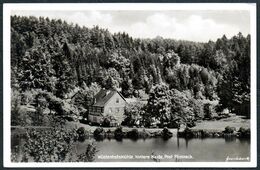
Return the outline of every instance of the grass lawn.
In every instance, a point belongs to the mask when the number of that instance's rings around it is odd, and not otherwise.
[[[231,117],[219,120],[213,120],[207,121],[207,120],[199,122],[197,122],[195,127],[191,128],[194,129],[213,130],[221,131],[225,129],[226,126],[234,127],[238,130],[241,127],[249,128],[250,126],[250,119],[243,119],[243,117],[242,116],[238,116],[234,114],[231,114]],[[65,127],[69,129],[83,127],[88,131],[94,132],[94,130],[99,126],[92,126],[78,122],[66,122],[65,125]],[[150,132],[154,132],[160,130],[162,130],[162,128],[146,128],[144,129]],[[128,131],[134,128],[124,127],[123,126],[123,131]],[[108,128],[104,128],[105,131],[109,130],[107,129],[114,130],[116,129],[116,127],[110,127]],[[177,129],[168,129],[175,134],[177,131]],[[141,131],[145,128],[136,128],[140,131]],[[186,127],[181,127],[180,131],[181,130],[182,130]]]
[[[78,122],[66,122],[65,125],[65,127],[69,129],[74,128],[84,127],[86,131],[94,132],[97,127],[100,127],[98,126],[92,126]],[[144,129],[149,132],[154,132],[159,130],[160,131],[164,129],[162,128],[132,128],[123,126],[122,129],[124,131],[128,131],[134,129],[138,129],[138,131],[142,131]],[[106,131],[110,129],[112,131],[116,129],[116,127],[101,127]],[[175,134],[177,133],[177,129],[168,129]]]
[[[249,128],[250,126],[250,119],[243,119],[243,117],[232,114],[231,117],[219,120],[204,121],[198,122],[197,122],[195,127],[191,128],[194,129],[211,130],[215,130],[220,131],[224,130],[226,126],[235,127],[237,130],[241,127]],[[77,129],[80,127],[84,127],[85,129],[86,130],[93,133],[98,126],[92,126],[78,122],[72,122],[74,121],[68,122],[68,120],[65,124],[65,128],[67,129],[71,129],[75,128]],[[28,126],[24,127],[16,126],[11,126],[16,130],[12,130],[12,134],[17,133],[25,132],[25,128],[49,128],[51,127],[41,126]],[[161,128],[146,128],[144,129],[149,132],[161,131],[163,129]],[[110,129],[112,131],[116,129],[116,127],[112,127],[106,128],[102,128],[106,131]],[[125,127],[123,127],[123,131],[128,131],[135,128],[133,128]],[[177,133],[177,129],[169,129],[174,135]],[[138,131],[142,131],[144,128],[136,128]],[[184,130],[184,126],[180,127],[180,131]]]
[[[249,128],[250,126],[250,119],[243,119],[243,117],[242,116],[238,116],[234,114],[231,114],[231,117],[219,120],[205,121],[197,122],[197,125],[191,129],[197,129],[214,130],[224,130],[226,126],[234,127],[238,130],[241,127]]]

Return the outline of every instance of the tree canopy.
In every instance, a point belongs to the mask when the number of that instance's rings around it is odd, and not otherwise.
[[[167,98],[168,94],[165,92],[169,90],[178,96],[177,91],[183,92],[188,90],[194,100],[219,100],[219,109],[228,108],[237,113],[241,113],[240,106],[248,105],[250,102],[250,35],[244,36],[240,33],[229,39],[224,35],[215,42],[211,41],[205,43],[167,39],[159,37],[152,39],[145,39],[133,38],[125,32],[112,34],[106,29],[95,26],[92,28],[83,27],[73,24],[69,24],[59,19],[39,18],[33,17],[11,16],[11,49],[12,87],[24,91],[34,89],[41,89],[52,93],[57,97],[63,99],[76,86],[83,87],[85,85],[90,86],[93,82],[104,88],[122,88],[122,94],[128,97],[134,95],[135,90],[143,90],[151,96],[157,97],[161,92],[157,93],[153,87],[163,83],[169,88],[165,91],[164,86],[160,87],[165,96],[160,96]],[[168,119],[167,109],[170,109],[169,104],[160,100],[158,104],[158,108],[150,108],[152,112],[162,112],[164,119]],[[248,114],[250,110],[245,110],[242,114]],[[151,98],[149,102],[156,102],[156,100]]]

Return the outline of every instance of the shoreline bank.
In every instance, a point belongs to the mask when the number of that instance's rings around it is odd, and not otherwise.
[[[166,139],[173,137],[184,138],[230,138],[228,137],[243,138],[250,139],[250,128],[246,128],[240,127],[242,128],[237,129],[233,127],[226,127],[224,131],[217,129],[216,130],[210,129],[189,129],[189,128],[177,130],[178,129],[158,128],[152,128],[154,129],[146,128],[124,127],[102,127],[90,126],[92,128],[80,126],[82,127],[66,128],[71,131],[72,129],[76,130],[78,134],[85,138],[90,138],[88,137],[94,138],[97,140],[102,140],[106,138],[110,139],[114,138],[120,140],[124,138],[128,138],[138,140],[136,139],[156,138],[160,137]],[[31,126],[27,127],[17,126],[12,126],[11,135],[22,135],[26,133],[27,129],[44,130],[53,129],[50,127],[44,127],[36,126],[38,127]]]

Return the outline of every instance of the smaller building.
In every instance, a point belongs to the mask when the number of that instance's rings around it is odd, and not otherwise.
[[[112,90],[101,89],[94,97],[93,103],[89,108],[89,113],[88,118],[89,122],[93,123],[102,124],[104,118],[109,118],[112,122],[110,123],[114,125],[117,124],[121,124],[124,118],[124,110],[126,105],[126,101],[122,94],[116,90],[110,89]]]

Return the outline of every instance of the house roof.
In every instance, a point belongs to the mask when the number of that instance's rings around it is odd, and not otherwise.
[[[79,90],[77,92],[73,94],[70,98],[72,99],[78,95],[83,93]]]
[[[114,94],[118,93],[123,99],[124,100],[126,101],[122,95],[122,94],[115,90],[111,89],[111,90],[102,89],[93,97],[97,100],[96,101],[93,105],[93,106],[97,106],[101,107],[105,106],[106,103],[110,100],[113,95],[114,97]]]
[[[136,98],[125,98],[126,102],[129,103],[133,103],[138,102],[138,99]]]

